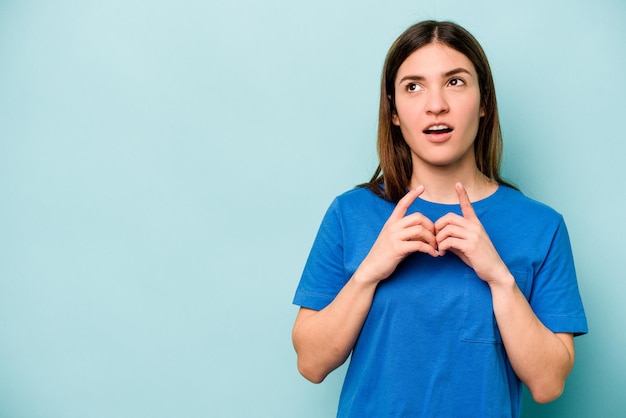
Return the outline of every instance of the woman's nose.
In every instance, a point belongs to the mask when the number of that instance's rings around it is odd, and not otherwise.
[[[449,106],[445,96],[443,92],[439,90],[432,90],[427,94],[426,111],[427,113],[437,115],[447,112],[449,110]]]

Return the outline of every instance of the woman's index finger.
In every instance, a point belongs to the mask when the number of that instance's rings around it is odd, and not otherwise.
[[[456,183],[455,188],[459,197],[459,201],[463,217],[467,219],[478,219],[476,214],[474,210],[468,195],[464,187],[461,183]]]
[[[419,197],[424,191],[424,187],[420,185],[416,188],[412,189],[403,196],[398,202],[395,208],[390,217],[398,219],[402,218],[405,216],[408,209],[418,196]]]

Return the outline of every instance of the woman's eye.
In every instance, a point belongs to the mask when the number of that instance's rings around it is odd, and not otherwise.
[[[413,83],[409,83],[407,86],[407,91],[411,92],[415,92],[420,90],[421,88],[419,84]]]
[[[465,84],[463,80],[459,78],[454,78],[449,81],[449,84],[452,86],[461,86]]]

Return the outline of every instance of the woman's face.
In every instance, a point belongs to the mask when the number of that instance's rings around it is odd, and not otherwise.
[[[473,145],[478,129],[480,117],[484,115],[481,105],[478,77],[474,65],[465,55],[441,43],[431,43],[413,52],[400,66],[395,81],[395,110],[392,116],[392,123],[400,128],[404,138],[412,152],[413,167],[418,170],[425,165],[453,167],[464,164],[475,164]]]

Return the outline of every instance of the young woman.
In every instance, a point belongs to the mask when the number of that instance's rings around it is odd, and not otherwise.
[[[550,208],[528,198],[500,178],[501,138],[494,86],[488,62],[480,45],[465,29],[453,23],[428,21],[410,27],[393,44],[384,63],[381,91],[378,140],[380,164],[371,181],[336,198],[325,215],[293,301],[301,307],[293,328],[293,341],[298,357],[298,369],[309,381],[320,382],[352,355],[340,399],[338,417],[520,417],[522,382],[528,386],[536,402],[550,402],[560,395],[574,363],[574,336],[587,332],[586,319],[579,294],[568,234],[562,217]]]

